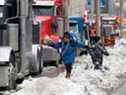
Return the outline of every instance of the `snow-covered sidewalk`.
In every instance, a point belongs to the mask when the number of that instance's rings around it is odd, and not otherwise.
[[[72,76],[70,80],[64,78],[65,74],[65,73],[60,74],[58,77],[52,78],[44,77],[34,78],[27,80],[24,81],[23,84],[22,84],[18,86],[22,89],[15,93],[10,94],[13,95],[112,95],[112,93],[118,89],[118,87],[124,83],[126,79],[126,48],[124,47],[116,47],[114,48],[109,48],[108,50],[110,54],[110,56],[104,57],[104,66],[110,67],[109,68],[109,70],[104,72],[94,70],[91,68],[89,67],[92,67],[90,56],[83,56],[77,59],[81,62],[80,63],[76,63],[73,68]],[[86,69],[88,65],[88,67],[90,68]]]

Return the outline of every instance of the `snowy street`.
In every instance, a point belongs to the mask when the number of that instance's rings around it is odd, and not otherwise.
[[[65,74],[66,73],[62,73],[57,76],[58,77],[50,78],[46,77],[30,78],[29,79],[24,81],[23,84],[19,85],[20,90],[15,93],[10,94],[13,95],[124,95],[126,86],[125,84],[126,82],[126,60],[125,56],[126,56],[126,48],[121,46],[117,46],[119,47],[112,48],[108,48],[108,50],[110,54],[110,56],[104,57],[104,67],[108,67],[109,69],[110,70],[99,71],[93,70],[92,67],[91,60],[89,55],[85,56],[85,55],[78,58],[76,59],[81,63],[78,63],[74,64],[71,80],[67,79],[64,78]]]
[[[0,95],[126,95],[126,29],[126,0],[0,0]]]

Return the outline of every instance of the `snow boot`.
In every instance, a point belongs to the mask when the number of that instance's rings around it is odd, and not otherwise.
[[[67,73],[65,78],[68,79],[70,79],[70,73]]]

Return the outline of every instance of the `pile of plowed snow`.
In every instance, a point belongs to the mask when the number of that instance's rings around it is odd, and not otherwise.
[[[104,66],[109,68],[109,70],[104,70],[104,72],[99,70],[93,70],[92,66],[93,67],[90,56],[89,55],[85,55],[76,59],[80,61],[80,63],[78,63],[74,64],[72,74],[72,76],[70,80],[64,78],[65,74],[65,73],[60,74],[58,77],[54,78],[41,77],[39,78],[33,78],[29,80],[25,80],[19,87],[23,88],[17,92],[12,94],[13,95],[111,95],[111,92],[115,90],[119,87],[119,85],[125,82],[126,74],[126,47],[123,46],[119,47],[120,46],[113,48],[108,48],[108,52],[110,53],[110,56],[104,56]]]

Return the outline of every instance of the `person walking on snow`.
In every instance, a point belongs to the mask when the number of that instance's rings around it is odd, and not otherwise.
[[[100,39],[100,37],[97,37],[96,39],[96,43],[93,45],[92,46],[90,45],[87,47],[87,51],[90,55],[93,63],[94,65],[94,69],[98,69],[102,70],[103,60],[103,55],[109,56],[109,53],[108,53]]]
[[[76,48],[84,48],[85,47],[84,44],[80,43],[77,41],[72,39],[72,38],[69,32],[65,32],[63,36],[63,38],[61,42],[57,44],[53,44],[52,47],[59,49],[60,47],[61,51],[60,53],[61,53],[62,60],[65,66],[66,72],[66,78],[70,78],[73,64],[75,60],[76,54]]]

